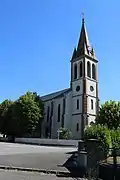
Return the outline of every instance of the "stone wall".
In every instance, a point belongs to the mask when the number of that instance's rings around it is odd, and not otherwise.
[[[100,142],[95,139],[92,139],[88,140],[85,144],[85,148],[87,152],[87,155],[88,159],[87,157],[88,161],[88,167],[94,168],[96,165],[98,163],[104,160],[105,160],[106,156],[106,155],[102,148],[99,144],[99,143]]]

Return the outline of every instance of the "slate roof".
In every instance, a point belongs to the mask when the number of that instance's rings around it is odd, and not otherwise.
[[[52,93],[51,93],[47,95],[41,96],[41,100],[44,101],[48,101],[52,99],[57,98],[59,96],[64,95],[62,94],[66,93],[72,89],[68,88],[67,89],[63,89],[63,90]]]

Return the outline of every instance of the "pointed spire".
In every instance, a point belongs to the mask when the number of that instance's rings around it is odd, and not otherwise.
[[[94,55],[94,49],[92,45],[91,54]]]
[[[72,60],[81,56],[85,55],[90,56],[90,57],[95,59],[96,60],[97,60],[95,54],[93,47],[91,47],[88,37],[87,31],[86,29],[84,17],[84,13],[82,13],[82,26],[80,34],[80,38],[79,39],[77,48],[74,48],[74,51],[72,56]]]
[[[76,54],[77,50],[76,52],[76,47],[75,47],[73,52],[72,59],[76,58]]]
[[[90,43],[88,38],[87,29],[86,31],[84,16],[82,18],[82,26],[79,40],[77,50],[77,55],[80,56],[78,55],[82,55],[86,52],[84,52],[84,48],[86,48],[88,55],[89,53],[89,52],[91,49]]]
[[[94,59],[97,59],[93,46],[92,45],[91,54]]]

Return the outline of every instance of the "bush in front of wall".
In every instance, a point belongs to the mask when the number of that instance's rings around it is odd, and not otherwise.
[[[86,141],[90,139],[97,139],[99,141],[99,145],[101,146],[104,151],[108,153],[110,148],[112,147],[111,135],[110,131],[106,126],[98,124],[98,125],[91,126],[86,129],[84,135],[84,137],[85,141]]]

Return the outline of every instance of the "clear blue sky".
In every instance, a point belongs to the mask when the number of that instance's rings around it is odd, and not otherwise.
[[[101,102],[111,99],[116,100],[120,100],[120,22],[120,0],[106,0],[66,0],[1,0],[0,3],[0,64],[1,68],[0,75],[0,102],[7,98],[14,100],[24,93],[29,90],[38,92],[41,95],[68,87],[70,79],[70,60],[74,46],[77,44],[81,26],[81,12],[84,10],[87,29],[91,43],[95,48],[96,54],[99,60],[99,93]]]

